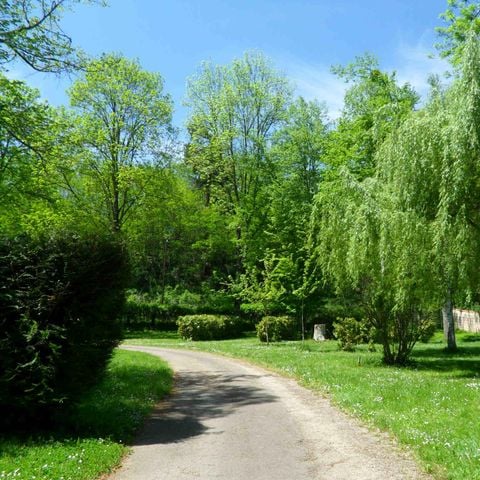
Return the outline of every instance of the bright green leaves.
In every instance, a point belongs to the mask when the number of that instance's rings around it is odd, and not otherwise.
[[[448,9],[439,16],[446,24],[446,26],[438,27],[436,29],[441,41],[435,45],[440,52],[440,56],[446,58],[450,58],[454,65],[458,65],[461,61],[465,44],[470,31],[477,35],[480,31],[480,2],[471,0],[448,0]]]
[[[274,69],[265,57],[257,53],[250,53],[226,66],[214,66],[205,62],[197,75],[189,81],[187,93],[187,104],[192,109],[187,128],[190,136],[186,161],[192,167],[205,193],[206,202],[218,204],[222,210],[232,217],[232,226],[236,232],[244,256],[254,263],[260,251],[266,219],[267,187],[271,184],[276,172],[268,154],[272,136],[285,119],[291,95],[291,89],[286,79]]]
[[[39,100],[38,92],[26,86],[23,82],[10,80],[0,74],[0,203],[3,207],[0,212],[0,223],[2,231],[18,231],[30,215],[38,216],[41,211],[54,208],[58,198],[55,186],[55,177],[51,170],[52,160],[57,154],[58,116],[56,111]]]
[[[409,84],[398,85],[395,73],[390,74],[380,71],[377,59],[368,53],[361,57],[357,57],[354,62],[344,67],[337,66],[331,70],[351,85],[345,95],[345,105],[337,127],[332,133],[328,153],[328,162],[334,166],[345,165],[359,178],[364,178],[373,174],[375,167],[375,152],[388,135],[413,109],[418,100],[418,96]]]
[[[454,301],[468,302],[477,291],[480,254],[479,182],[480,110],[480,47],[477,39],[472,34],[464,47],[461,63],[462,74],[446,92],[437,91],[428,105],[420,111],[412,113],[388,135],[375,154],[375,176],[358,180],[345,170],[340,170],[337,180],[324,183],[315,199],[318,234],[317,258],[323,270],[341,291],[358,288],[377,328],[384,328],[384,352],[386,361],[397,361],[390,347],[398,342],[398,354],[408,354],[408,344],[413,344],[430,312]],[[389,338],[391,331],[397,332]]]
[[[138,62],[129,60],[119,55],[109,54],[91,62],[83,76],[70,89],[71,104],[79,113],[75,135],[77,145],[85,150],[81,163],[81,173],[89,179],[90,183],[101,203],[92,206],[103,211],[105,221],[113,231],[120,231],[132,210],[143,194],[146,180],[142,166],[148,165],[155,166],[162,165],[169,155],[168,146],[168,137],[172,132],[171,123],[172,103],[169,97],[163,93],[163,82],[159,74],[143,71]]]

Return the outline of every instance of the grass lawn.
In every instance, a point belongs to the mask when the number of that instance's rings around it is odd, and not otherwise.
[[[183,342],[173,333],[162,334],[145,332],[130,336],[126,343],[191,348],[243,358],[293,377],[306,387],[328,395],[334,403],[370,425],[392,433],[399,442],[413,451],[426,471],[433,473],[438,479],[467,480],[480,480],[480,335],[458,334],[459,351],[454,354],[444,353],[441,333],[428,344],[418,344],[414,353],[412,366],[405,368],[395,368],[382,365],[380,352],[372,353],[361,347],[356,353],[339,352],[335,341],[319,343],[308,341],[303,345],[299,342],[286,342],[269,346],[262,344],[255,338],[213,342]]]
[[[116,466],[127,449],[127,445],[155,403],[172,388],[172,372],[166,363],[156,357],[136,352],[116,351],[103,381],[83,399],[66,420],[68,434],[57,432],[16,439],[0,437],[0,479],[33,480],[81,480],[94,479]]]

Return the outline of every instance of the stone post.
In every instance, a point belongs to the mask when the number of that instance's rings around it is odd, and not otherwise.
[[[313,339],[316,341],[323,341],[327,339],[325,337],[326,333],[326,324],[315,324],[314,326],[314,330]]]

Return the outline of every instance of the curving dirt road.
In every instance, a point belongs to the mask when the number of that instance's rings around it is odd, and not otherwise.
[[[132,454],[125,458],[123,466],[109,478],[113,480],[211,480],[215,479],[236,480],[304,480],[308,479],[349,480],[386,480],[429,479],[420,472],[414,462],[398,451],[386,437],[372,433],[330,405],[328,401],[300,387],[293,381],[243,363],[205,353],[149,347],[125,346],[126,349],[146,352],[164,358],[176,372],[176,382],[173,394],[158,406],[134,445]]]

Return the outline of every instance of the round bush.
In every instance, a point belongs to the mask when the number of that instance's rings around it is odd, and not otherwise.
[[[275,342],[285,340],[293,340],[298,338],[298,329],[297,322],[293,317],[285,316],[266,316],[256,325],[257,335],[261,342]]]

